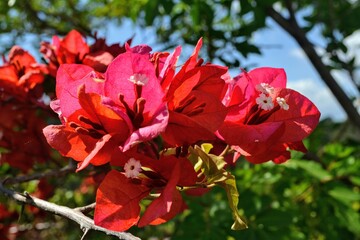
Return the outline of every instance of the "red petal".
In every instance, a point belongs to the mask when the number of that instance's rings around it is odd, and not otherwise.
[[[191,186],[195,184],[198,179],[197,177],[197,173],[195,172],[194,167],[187,158],[178,158],[172,155],[161,155],[161,156],[160,160],[154,160],[150,162],[149,167],[155,171],[156,172],[161,174],[165,179],[170,180],[173,176],[172,177],[173,172],[172,168],[173,169],[175,165],[179,165],[180,167],[180,176],[177,185],[182,186]]]
[[[82,60],[86,53],[87,54],[89,51],[89,47],[84,40],[82,35],[77,31],[75,30],[71,30],[64,38],[61,42],[60,44],[61,48],[63,48],[73,54],[78,55],[79,59]]]
[[[20,47],[18,46],[13,46],[10,51],[9,54],[9,58],[10,62],[19,65],[19,67],[30,67],[30,65],[36,63],[36,62],[35,58],[26,51]]]
[[[123,142],[129,134],[129,128],[127,123],[116,113],[113,110],[102,104],[102,100],[101,96],[95,93],[85,93],[85,86],[81,85],[78,90],[78,100],[82,108],[88,115],[91,121],[100,125],[104,128],[106,132],[111,133],[115,133],[123,136]]]
[[[120,105],[119,94],[124,95],[124,100],[129,104],[127,105],[132,106],[136,98],[134,89],[135,87],[134,83],[129,80],[132,75],[137,74],[144,74],[149,79],[146,85],[142,87],[142,96],[146,101],[144,113],[148,113],[152,117],[158,109],[160,105],[163,105],[163,93],[159,82],[155,74],[155,69],[148,56],[136,53],[126,52],[115,58],[108,68],[105,74],[106,81],[105,82],[105,95],[111,98],[116,103]]]
[[[77,172],[83,169],[89,165],[90,163],[94,165],[101,165],[111,161],[112,154],[114,150],[117,146],[113,143],[115,142],[110,141],[112,136],[109,134],[105,135],[96,141],[95,146],[93,146],[89,152],[89,153],[78,165]]]
[[[251,144],[259,146],[267,142],[272,143],[272,141],[276,141],[276,137],[280,137],[279,134],[283,133],[283,123],[279,122],[270,122],[264,123],[260,125],[246,125],[229,122],[225,122],[220,129],[219,132],[228,144],[233,145],[237,145],[242,146]],[[257,147],[254,147],[255,150]]]
[[[175,112],[169,112],[169,122],[165,132],[161,134],[165,142],[173,146],[179,146],[188,144],[192,144],[200,140],[210,140],[215,139],[214,132],[210,131],[207,129],[202,127],[201,123],[195,121],[189,117],[183,114]]]
[[[176,188],[176,186],[179,180],[180,174],[180,167],[178,162],[174,167],[171,176],[171,178],[164,189],[160,196],[156,199],[150,204],[141,218],[138,224],[139,228],[148,225],[155,225],[163,223],[169,220],[175,216],[184,209],[184,204],[182,198],[180,194]]]
[[[287,80],[286,79],[286,74],[284,70],[285,69],[279,68],[261,67],[263,68],[257,68],[247,73],[250,78],[250,81],[254,87],[259,84],[263,83],[267,83],[273,87],[276,88],[285,88]]]
[[[104,51],[99,51],[95,53],[91,53],[87,55],[86,55],[83,61],[83,64],[90,66],[96,70],[96,71],[104,73],[106,71],[107,67],[112,61],[114,57],[109,53]]]
[[[138,222],[140,211],[139,201],[149,193],[150,189],[145,186],[138,184],[136,184],[119,172],[115,170],[111,170],[107,175],[97,190],[96,199],[96,205],[94,215],[94,221],[96,225],[115,231],[125,231]]]
[[[295,142],[303,140],[306,137],[314,130],[318,123],[320,117],[320,113],[316,106],[308,99],[306,97],[295,91],[290,89],[282,89],[278,95],[279,96],[284,98],[289,106],[289,108],[287,111],[282,109],[274,113],[266,122],[283,122],[285,126],[285,130],[283,136],[276,141],[281,142]]]
[[[177,46],[179,47],[176,47],[173,53],[167,57],[162,69],[161,68],[161,72],[159,74],[159,79],[161,83],[162,88],[164,91],[165,92],[169,86],[174,76],[175,72],[175,65],[181,52],[181,46]]]
[[[202,38],[200,38],[197,43],[192,54],[188,60],[185,63],[182,69],[183,70],[186,72],[187,71],[190,69],[194,68],[197,64],[198,60],[197,61],[198,55],[198,54],[202,46]]]
[[[83,161],[87,157],[89,153],[94,147],[97,141],[98,140],[86,135],[80,135],[72,128],[61,125],[49,125],[42,130],[50,146],[54,148],[60,152],[63,156],[70,157],[77,161]]]
[[[64,64],[59,67],[57,74],[56,81],[56,93],[57,97],[60,101],[60,106],[62,113],[63,117],[69,117],[72,113],[81,108],[80,104],[78,102],[78,87],[84,83],[87,91],[88,92],[97,93],[102,96],[103,90],[103,81],[97,80],[95,71],[91,67],[83,65],[71,64]]]
[[[188,99],[194,98],[194,101],[184,107],[180,112],[174,111],[170,111],[168,125],[165,131],[162,135],[167,143],[173,146],[179,146],[185,144],[192,144],[200,140],[210,140],[214,139],[214,133],[224,121],[227,111],[227,110],[219,100],[212,95],[208,93],[196,90],[193,90],[184,101]],[[204,105],[201,112],[194,114],[191,113],[200,105]],[[183,134],[178,134],[180,132]]]

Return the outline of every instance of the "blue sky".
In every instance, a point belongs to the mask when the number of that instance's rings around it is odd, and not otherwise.
[[[287,74],[288,80],[288,87],[298,91],[306,96],[316,104],[322,114],[322,118],[329,117],[337,121],[345,120],[346,116],[344,112],[329,90],[319,77],[316,71],[306,57],[302,50],[295,41],[274,22],[268,21],[270,28],[255,33],[253,40],[255,44],[275,46],[262,49],[262,55],[250,55],[247,59],[243,59],[243,65],[254,64],[259,67],[265,66],[270,67],[284,68]],[[121,26],[110,23],[107,27],[99,30],[99,35],[106,37],[108,43],[112,43],[119,42],[123,43],[128,39],[134,36],[133,45],[142,44],[148,44],[155,50],[160,50],[156,48],[157,44],[154,32],[151,28],[142,29],[133,25],[130,20],[125,20]],[[351,95],[355,95],[354,87],[349,79],[347,79],[346,75],[340,72],[333,72],[333,74],[338,81],[340,85],[344,86],[346,91]],[[34,37],[28,36],[22,43],[22,47],[28,50],[36,56],[37,50],[32,47]],[[317,44],[322,45],[319,30],[320,29],[316,29],[309,34],[311,40]],[[355,48],[360,42],[352,40],[348,44]],[[231,69],[231,73],[236,74],[239,72],[235,69]],[[185,51],[182,54],[189,56],[191,52]],[[3,37],[0,42],[7,40]],[[353,39],[358,39],[360,34],[356,34],[358,37]]]

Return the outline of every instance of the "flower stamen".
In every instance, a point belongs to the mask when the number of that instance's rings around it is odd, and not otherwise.
[[[135,178],[140,174],[141,170],[141,165],[140,161],[139,161],[134,158],[130,158],[126,164],[124,166],[125,176],[128,178]]]
[[[280,97],[277,97],[276,100],[279,105],[282,109],[287,111],[289,109],[289,105],[287,104],[285,99]]]
[[[273,87],[267,83],[261,83],[255,86],[256,90],[264,94],[273,94],[274,92],[274,87]]]
[[[273,109],[274,107],[274,103],[273,105],[272,98],[269,96],[267,96],[263,93],[261,93],[257,99],[256,97],[256,103],[258,104],[260,108],[267,111]]]
[[[145,74],[135,73],[134,75],[130,76],[129,81],[133,82],[136,85],[143,86],[147,84],[149,80],[147,76]]]

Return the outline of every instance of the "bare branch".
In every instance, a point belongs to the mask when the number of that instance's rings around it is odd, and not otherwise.
[[[294,9],[292,0],[286,0],[285,3],[285,5],[289,13],[289,21],[295,22],[296,21]]]
[[[94,203],[81,207],[74,208],[75,211],[78,211],[83,213],[87,213],[95,209],[96,203]]]
[[[59,177],[75,171],[76,167],[77,166],[73,163],[74,162],[70,160],[68,165],[62,168],[44,172],[32,174],[33,175],[27,175],[19,176],[12,178],[7,178],[2,181],[3,184],[15,184],[32,181],[33,180],[37,180],[42,178],[55,177]]]
[[[33,197],[28,194],[21,194],[17,192],[4,187],[0,180],[0,192],[6,196],[21,203],[29,204],[45,211],[64,217],[73,221],[79,224],[81,229],[84,231],[84,236],[89,230],[93,230],[103,232],[109,235],[118,237],[119,239],[128,240],[140,240],[140,238],[136,237],[129,233],[112,231],[95,225],[93,220],[85,215],[81,212],[67,207],[58,205],[35,197]]]

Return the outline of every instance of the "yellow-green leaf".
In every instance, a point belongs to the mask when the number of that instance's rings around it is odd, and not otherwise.
[[[247,224],[245,222],[241,217],[237,207],[238,203],[239,196],[238,191],[236,185],[235,177],[228,172],[227,173],[227,179],[224,181],[218,183],[218,185],[222,186],[226,191],[230,208],[231,208],[233,217],[234,218],[234,222],[231,228],[233,230],[240,230],[245,229],[247,228]]]

